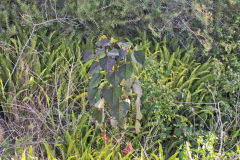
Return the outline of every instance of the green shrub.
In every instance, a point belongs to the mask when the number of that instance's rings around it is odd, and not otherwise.
[[[240,72],[239,57],[238,57],[234,54],[228,54],[230,55],[223,56],[222,60],[219,59],[215,59],[213,63],[213,68],[212,72],[213,78],[213,82],[208,86],[209,88],[209,92],[213,95],[211,96],[213,97],[209,96],[209,100],[215,101],[220,103],[221,120],[222,120],[223,125],[224,129],[223,128],[224,136],[223,135],[225,147],[226,149],[230,149],[238,142],[240,129],[239,131],[239,110],[240,80],[240,76],[239,78]],[[218,128],[218,125],[214,126]]]
[[[202,105],[199,103],[207,103],[209,93],[207,87],[208,82],[212,83],[212,76],[210,72],[212,68],[211,63],[211,59],[202,64],[197,62],[195,58],[196,49],[191,46],[186,50],[179,47],[172,47],[176,50],[171,51],[171,44],[167,47],[167,42],[162,42],[163,45],[155,44],[155,48],[147,54],[145,69],[141,75],[141,81],[143,84],[143,113],[144,117],[143,122],[145,137],[151,129],[152,141],[155,142],[160,139],[167,155],[171,155],[171,151],[175,146],[184,143],[188,138],[191,142],[200,135],[204,135],[209,130],[208,126],[215,117],[211,111],[207,111],[212,107],[209,105]]]
[[[34,24],[42,24],[38,29],[40,34],[43,28],[47,28],[50,32],[58,29],[58,33],[73,31],[79,33],[83,33],[84,36],[105,34],[117,37],[126,37],[134,38],[138,36],[137,27],[141,30],[146,30],[149,40],[153,37],[160,39],[165,35],[168,39],[177,38],[182,46],[187,46],[194,42],[205,52],[205,55],[220,55],[232,52],[235,54],[239,51],[239,6],[240,4],[238,0],[200,0],[196,1],[186,0],[171,1],[161,0],[147,0],[139,2],[138,0],[127,0],[117,1],[109,0],[103,1],[93,0],[90,2],[86,0],[79,0],[75,1],[71,0],[48,1],[32,0],[15,0],[10,2],[7,0],[2,0],[0,4],[1,8],[0,17],[0,27],[2,31],[0,35],[1,38],[7,38],[18,35],[17,27],[25,28],[28,34],[31,30]]]

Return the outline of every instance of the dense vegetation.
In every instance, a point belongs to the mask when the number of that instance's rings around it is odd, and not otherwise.
[[[190,159],[238,159],[240,155],[240,42],[240,0],[143,0],[101,0],[0,0],[0,147],[0,159],[21,159],[25,160],[40,159],[144,159],[177,159],[181,160]]]

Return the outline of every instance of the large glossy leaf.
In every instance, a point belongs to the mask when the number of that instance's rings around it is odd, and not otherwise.
[[[91,79],[90,83],[90,87],[93,88],[97,87],[100,83],[103,76],[101,73],[94,73]]]
[[[121,61],[123,59],[125,59],[123,58],[127,55],[127,51],[122,49],[119,50],[119,55],[116,60],[119,61]]]
[[[109,83],[113,85],[112,86],[116,88],[120,82],[120,78],[118,74],[118,72],[110,72],[108,73],[107,73],[106,77]]]
[[[110,56],[114,57],[119,56],[119,50],[117,49],[113,49],[107,53],[107,56]]]
[[[102,90],[102,93],[103,97],[110,106],[111,108],[116,107],[120,106],[119,105],[119,97],[121,96],[122,92],[121,88],[117,88],[109,87],[105,86]]]
[[[83,62],[86,62],[90,60],[91,58],[92,60],[93,54],[92,52],[88,50],[88,51],[85,52],[83,58]]]
[[[105,57],[101,59],[100,60],[100,65],[106,72],[110,72],[111,71],[113,66],[116,62],[113,58],[109,57],[105,56],[107,57]]]
[[[145,55],[139,51],[134,51],[131,56],[133,61],[138,64],[143,65],[145,61]]]
[[[124,64],[120,66],[119,69],[119,74],[121,78],[127,79],[131,77],[133,70],[133,65],[131,64]]]
[[[90,106],[94,105],[96,103],[100,100],[100,92],[98,88],[94,88],[88,87],[88,99]]]
[[[104,53],[105,52],[105,48],[101,48],[95,51],[96,56],[100,54],[100,53]]]
[[[92,74],[100,70],[100,63],[96,61],[94,61],[91,66],[89,72],[91,74]]]
[[[110,46],[111,45],[111,41],[109,39],[105,38],[106,39],[103,39],[95,43],[96,45],[100,47],[100,46],[103,47]]]

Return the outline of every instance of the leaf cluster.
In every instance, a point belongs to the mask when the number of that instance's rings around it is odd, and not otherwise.
[[[138,121],[142,119],[141,110],[140,112],[141,101],[140,99],[142,95],[141,85],[138,79],[134,78],[134,68],[138,65],[143,65],[145,60],[145,55],[139,51],[134,50],[131,42],[124,42],[118,41],[112,38],[111,40],[104,37],[100,40],[94,44],[98,47],[94,53],[90,51],[86,51],[83,58],[83,61],[86,62],[93,58],[94,60],[91,65],[89,72],[92,76],[88,89],[88,98],[90,106],[94,105],[96,107],[94,113],[96,119],[100,122],[104,122],[104,109],[108,108],[111,114],[111,124],[122,123],[126,116],[130,108],[131,102],[132,91],[135,93],[136,97],[135,105],[136,109],[136,129],[139,133],[140,122]]]

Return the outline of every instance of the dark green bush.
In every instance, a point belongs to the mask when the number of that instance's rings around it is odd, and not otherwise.
[[[240,2],[237,0],[227,0],[223,1],[217,0],[200,0],[196,1],[186,0],[173,1],[157,0],[147,0],[143,1],[133,0],[123,0],[119,1],[109,0],[104,1],[92,0],[90,2],[86,0],[68,0],[44,1],[34,0],[30,1],[26,0],[15,0],[11,1],[3,0],[0,3],[1,8],[0,15],[0,23],[1,32],[0,36],[4,38],[18,34],[17,27],[26,28],[26,33],[30,32],[33,24],[42,24],[38,28],[39,33],[43,28],[47,27],[49,31],[58,30],[59,33],[73,31],[84,37],[88,36],[92,34],[96,36],[106,34],[110,36],[134,38],[138,36],[137,27],[142,31],[146,29],[149,40],[153,37],[160,39],[165,35],[170,39],[173,37],[177,38],[180,44],[186,47],[193,42],[199,46],[200,50],[204,51],[206,55],[219,55],[231,52],[238,55],[239,45],[239,10]]]

